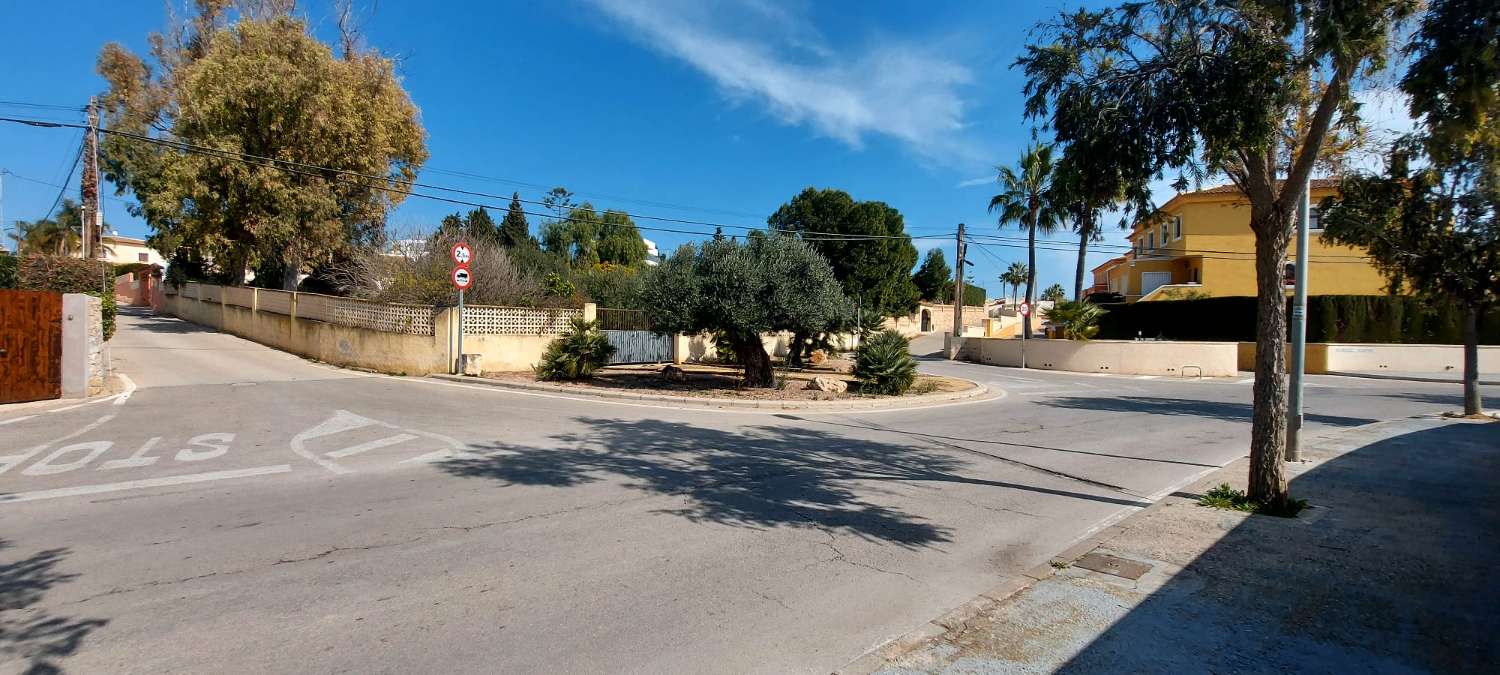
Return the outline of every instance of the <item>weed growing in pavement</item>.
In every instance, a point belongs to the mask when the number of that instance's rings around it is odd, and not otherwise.
[[[1197,503],[1201,506],[1288,518],[1294,517],[1307,506],[1307,500],[1289,499],[1282,505],[1269,505],[1249,499],[1245,492],[1230,487],[1226,482],[1204,493]]]
[[[919,395],[933,393],[940,387],[936,380],[926,379],[928,380],[921,380],[914,384],[908,392]]]

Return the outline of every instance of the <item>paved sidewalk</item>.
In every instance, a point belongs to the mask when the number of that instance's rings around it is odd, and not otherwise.
[[[1296,520],[1254,516],[1196,506],[1196,494],[1224,481],[1243,488],[1247,464],[1242,459],[1054,560],[1055,573],[1034,573],[1040,580],[984,596],[928,626],[927,637],[907,638],[851,665],[848,670],[887,673],[1091,673],[1150,672],[1283,673],[1291,672],[1442,673],[1495,672],[1500,659],[1500,505],[1500,424],[1411,419],[1363,426],[1312,445],[1308,461],[1293,468],[1292,493],[1314,505]]]

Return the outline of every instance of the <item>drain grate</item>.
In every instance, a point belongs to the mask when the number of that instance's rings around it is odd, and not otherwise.
[[[1092,552],[1075,561],[1074,566],[1098,572],[1133,580],[1137,580],[1151,569],[1150,565],[1106,554],[1096,552]]]

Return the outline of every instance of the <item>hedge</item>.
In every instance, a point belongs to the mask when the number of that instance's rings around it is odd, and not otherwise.
[[[1432,304],[1415,296],[1329,295],[1308,297],[1307,341],[1311,342],[1368,343],[1462,344],[1462,314],[1454,303]],[[1250,342],[1255,340],[1257,308],[1254,297],[1222,297],[1198,300],[1158,301],[1103,305],[1109,311],[1100,321],[1099,339],[1159,338],[1175,340]],[[1491,311],[1481,320],[1480,344],[1500,344],[1500,312]]]
[[[18,273],[19,259],[12,255],[4,254],[0,254],[0,289],[13,289],[17,288],[18,282]]]
[[[103,261],[57,256],[29,255],[20,259],[16,276],[15,288],[27,290],[42,290],[63,293],[83,293],[100,297],[104,339],[109,340],[115,332],[115,321],[117,310],[113,286],[112,265]]]

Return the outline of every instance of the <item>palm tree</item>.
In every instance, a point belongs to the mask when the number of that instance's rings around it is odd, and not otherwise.
[[[47,254],[62,256],[71,254],[78,249],[81,239],[80,231],[82,222],[80,205],[70,199],[65,199],[60,210],[55,218],[46,218],[33,221],[16,221],[16,231],[8,235],[17,243],[17,253]]]
[[[1028,268],[1024,263],[1017,261],[1012,263],[1005,272],[1001,274],[999,278],[1002,284],[1011,286],[1012,291],[1011,295],[1012,305],[1016,300],[1015,295],[1020,286],[1026,283],[1029,277]]]
[[[1083,296],[1087,251],[1089,243],[1103,241],[1103,229],[1100,221],[1101,211],[1125,199],[1117,185],[1112,185],[1095,177],[1086,176],[1067,151],[1057,163],[1049,201],[1056,206],[1059,216],[1071,222],[1073,231],[1079,235],[1079,246],[1075,274],[1074,300],[1081,300]]]
[[[1038,232],[1049,234],[1055,230],[1058,221],[1057,212],[1052,200],[1053,167],[1051,146],[1038,144],[1031,147],[1023,154],[1017,167],[998,166],[998,179],[1003,191],[990,199],[989,212],[999,212],[999,224],[1002,228],[1009,223],[1015,223],[1028,232],[1028,257],[1025,301],[1030,304],[1035,298],[1036,237]],[[1030,337],[1031,330],[1029,321],[1023,324],[1026,337]]]

